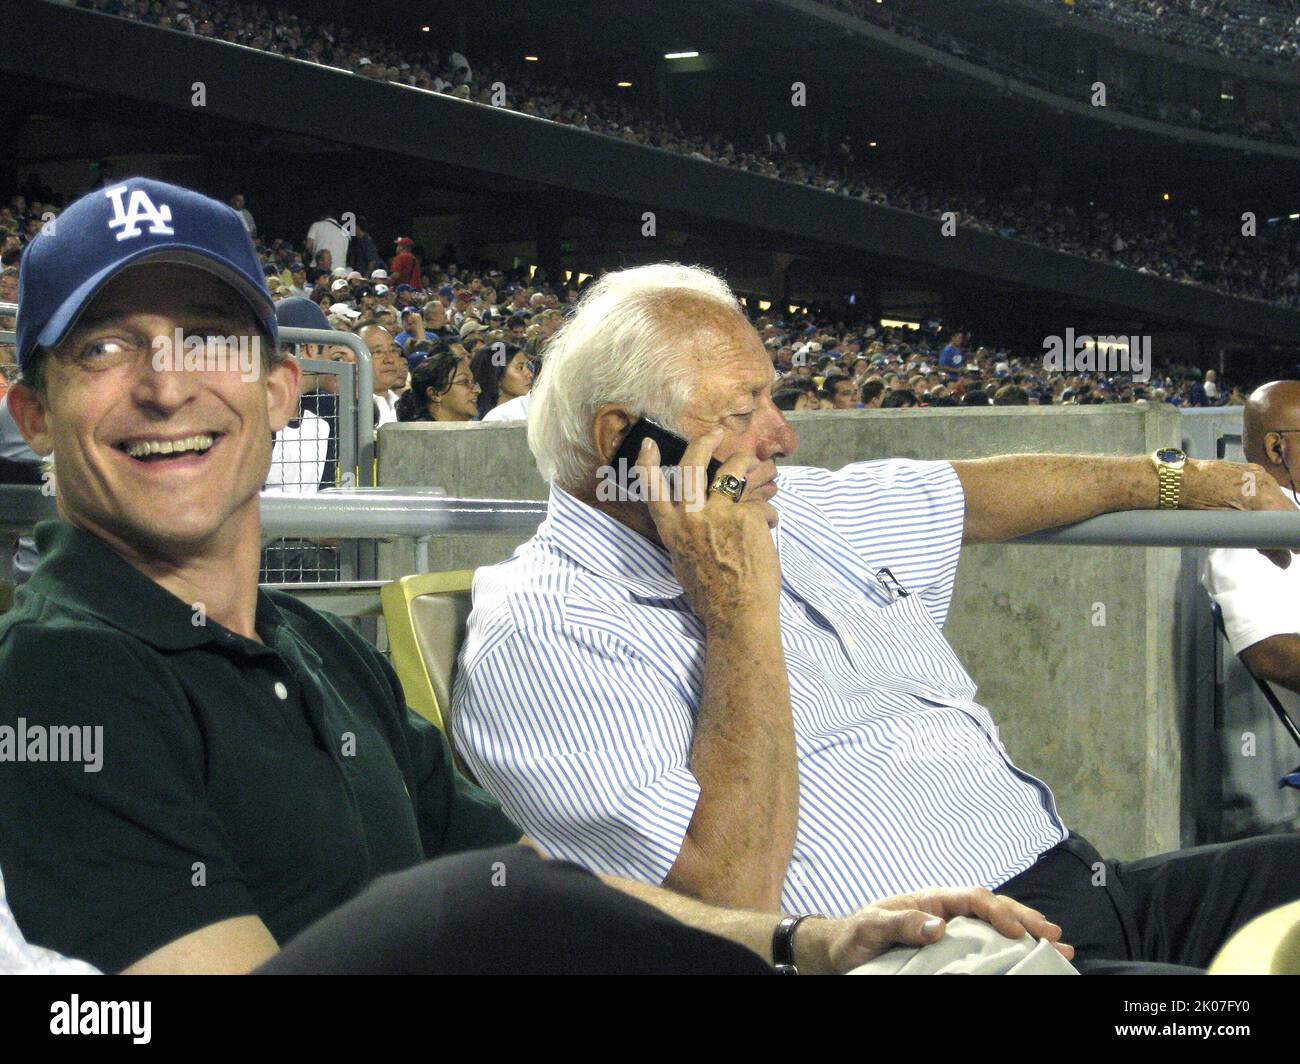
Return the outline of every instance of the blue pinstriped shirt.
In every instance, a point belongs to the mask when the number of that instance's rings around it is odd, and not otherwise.
[[[856,463],[836,472],[798,466],[780,469],[775,539],[782,572],[780,617],[797,743],[800,801],[797,837],[782,900],[786,911],[848,912],[873,899],[930,886],[1001,885],[1067,835],[1048,787],[1012,765],[988,711],[975,701],[976,686],[941,633],[955,578],[964,518],[964,496],[955,470],[948,463],[898,460]],[[453,732],[465,762],[517,822],[552,854],[609,873],[659,884],[676,860],[700,792],[689,766],[694,723],[703,686],[703,628],[688,606],[667,553],[599,511],[553,486],[546,520],[507,562],[478,570],[473,609],[453,695]]]

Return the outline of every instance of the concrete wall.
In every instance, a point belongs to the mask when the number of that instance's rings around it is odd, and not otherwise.
[[[1179,847],[1184,707],[1189,699],[1179,653],[1178,586],[1187,587],[1178,551],[1129,548],[1060,548],[998,545],[965,549],[946,633],[979,686],[979,700],[990,709],[1017,764],[1052,785],[1067,825],[1091,838],[1107,856],[1129,858]],[[801,439],[798,463],[834,468],[853,460],[888,457],[952,459],[1030,452],[1131,455],[1182,442],[1179,415],[1170,407],[1096,406],[1072,408],[837,412],[792,415]],[[380,483],[385,486],[438,486],[451,495],[521,499],[545,499],[545,489],[531,461],[523,425],[428,425],[386,425],[380,435]],[[432,542],[429,561],[432,569],[470,567],[506,558],[516,543],[504,537],[457,537]],[[412,571],[413,551],[403,543],[381,551],[381,577]]]

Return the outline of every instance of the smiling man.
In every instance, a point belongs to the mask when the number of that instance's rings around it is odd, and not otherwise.
[[[41,563],[0,626],[0,726],[102,728],[101,763],[0,758],[0,874],[22,945],[82,959],[105,971],[138,973],[576,971],[765,971],[781,921],[771,914],[719,910],[634,883],[607,885],[572,865],[542,859],[490,797],[455,772],[443,735],[406,708],[398,679],[382,656],[345,626],[281,593],[259,589],[259,490],[267,476],[273,438],[296,410],[300,369],[277,351],[277,324],[250,239],[233,209],[187,190],[140,178],[83,196],[29,246],[23,261],[17,326],[21,383],[10,392],[13,415],[34,451],[57,461],[59,520],[37,527]],[[935,892],[888,901],[789,938],[797,961],[813,970],[844,970],[895,945],[936,942],[946,916],[980,914],[1008,934],[1060,935],[1038,913],[976,892]],[[257,342],[260,372],[156,357],[178,330],[183,337],[232,336]]]
[[[480,570],[453,698],[452,726],[466,765],[548,851],[594,869],[660,884],[714,903],[806,914],[850,913],[866,899],[938,884],[1000,890],[1048,913],[1091,967],[1125,964],[1203,967],[1229,933],[1259,911],[1295,899],[1300,837],[1270,838],[1106,865],[1105,888],[1097,887],[1098,853],[1064,825],[1049,787],[1013,765],[973,681],[942,634],[962,544],[1003,541],[1112,510],[1156,507],[1286,509],[1292,507],[1258,467],[1189,460],[1176,451],[1128,457],[1021,455],[956,462],[897,460],[855,462],[835,471],[774,463],[795,453],[798,437],[772,399],[773,367],[760,338],[721,279],[700,268],[664,264],[611,272],[594,285],[550,344],[529,413],[528,440],[550,493],[547,519],[509,561]],[[682,462],[689,491],[612,499],[598,489],[632,425],[645,416],[691,440]],[[1242,472],[1259,472],[1257,494],[1242,494]],[[722,464],[706,491],[703,469],[711,456]],[[659,458],[652,443],[640,458],[650,468]]]

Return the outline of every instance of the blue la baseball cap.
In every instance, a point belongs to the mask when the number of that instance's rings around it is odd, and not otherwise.
[[[86,194],[65,209],[34,238],[21,257],[16,332],[19,369],[37,347],[50,348],[61,342],[88,304],[109,280],[128,267],[146,262],[168,262],[199,267],[231,285],[253,309],[275,345],[279,343],[275,311],[253,243],[240,217],[231,207],[194,191],[148,178],[134,177]]]

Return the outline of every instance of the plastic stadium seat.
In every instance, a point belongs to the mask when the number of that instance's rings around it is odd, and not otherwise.
[[[1263,914],[1248,923],[1232,936],[1213,960],[1208,970],[1210,975],[1260,975],[1277,974],[1300,975],[1300,902],[1294,902]]]
[[[389,583],[381,589],[381,601],[388,634],[392,663],[401,681],[408,704],[451,737],[447,726],[451,692],[458,655],[464,640],[471,603],[471,589],[474,570],[454,571],[411,575]]]

